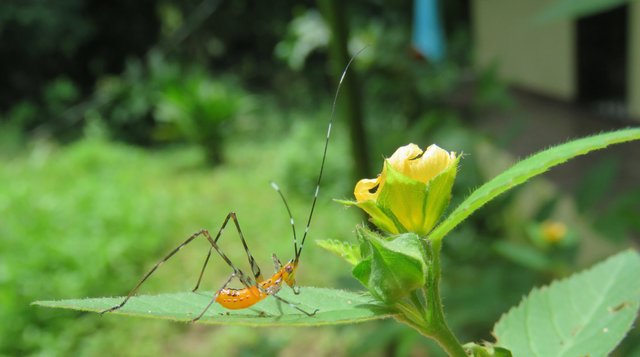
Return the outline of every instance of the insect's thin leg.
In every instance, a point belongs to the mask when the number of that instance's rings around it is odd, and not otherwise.
[[[100,312],[100,314],[117,310],[124,306],[132,296],[134,296],[140,287],[159,267],[173,256],[184,247],[187,245],[200,235],[209,236],[209,233],[203,229],[193,234],[189,237],[181,244],[178,246],[160,261],[154,265],[134,287],[120,304],[113,307]]]
[[[294,308],[299,311],[305,314],[310,317],[315,315],[319,310],[320,309],[316,309],[311,313],[310,313],[300,308],[293,303],[286,300],[275,294],[270,295],[272,296],[278,300],[289,305],[290,307]]]
[[[211,242],[217,243],[225,229],[227,224],[230,219],[232,219],[239,235],[246,253],[255,281],[259,282],[263,280],[261,273],[261,271],[254,258],[251,254],[243,234],[240,227],[236,214],[233,212],[227,213],[227,215],[221,227],[216,235],[215,239],[208,238]],[[205,270],[209,260],[211,253],[211,248],[208,253],[204,263],[198,280],[195,287],[192,291],[196,291],[199,287]]]
[[[216,300],[221,292],[225,289],[234,277],[236,277],[236,273],[234,271],[220,289],[217,290],[213,297],[208,304],[197,317],[192,320],[191,321],[191,322],[195,322],[202,318],[206,312]]]
[[[234,274],[244,286],[248,289],[252,286],[259,287],[259,282],[255,281],[245,275],[242,270],[238,269],[233,263],[220,248],[214,239],[212,239],[208,231],[205,231],[203,234],[210,243],[212,247],[220,256],[227,264],[228,266],[232,268]]]
[[[254,258],[251,254],[241,229],[235,212],[230,212],[229,214],[233,221],[239,236],[241,240],[249,262],[253,275],[253,276],[257,283],[264,280],[261,274],[260,269]],[[215,241],[217,243],[218,236]]]
[[[259,286],[258,282],[252,282],[251,278],[246,277],[244,273],[239,269],[235,267],[231,261],[222,251],[217,244],[216,240],[212,239],[208,232],[205,231],[204,234],[207,239],[211,244],[213,248],[233,270],[233,272],[223,286],[215,293],[213,297],[209,303],[205,308],[192,322],[199,320],[206,312],[216,300],[219,295],[226,287],[234,277],[237,277],[240,282],[249,290],[251,285]]]
[[[199,287],[203,277],[203,275],[209,260],[210,259],[213,248],[211,246],[208,251],[207,255],[198,278],[197,282],[195,286],[192,290],[192,292],[196,292]]]
[[[195,286],[192,291],[195,292],[199,287],[201,283],[203,276],[205,270],[210,258],[213,247],[210,247],[205,260],[202,267],[198,280]],[[214,241],[216,244],[218,240],[221,236],[231,216],[230,212],[225,218],[218,232]]]

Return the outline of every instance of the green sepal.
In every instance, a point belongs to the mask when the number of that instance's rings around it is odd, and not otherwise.
[[[358,264],[362,259],[359,246],[345,241],[335,240],[316,240],[315,243],[319,246],[341,257],[349,263],[349,264],[354,265]]]
[[[358,264],[353,267],[352,271],[352,275],[365,287],[369,288],[369,284],[371,273],[371,258],[362,259]],[[380,299],[379,295],[375,295],[376,297]],[[373,292],[370,288],[369,290]]]
[[[425,242],[417,235],[413,233],[406,233],[389,237],[383,237],[376,233],[361,227],[357,227],[357,235],[361,242],[361,252],[363,259],[353,268],[352,273],[373,295],[386,303],[391,304],[407,296],[413,291],[425,285],[427,270],[426,250],[424,246]]]
[[[484,342],[482,345],[474,343],[468,343],[463,346],[468,355],[472,357],[512,357],[512,353],[507,349],[502,347],[498,347],[488,342]]]
[[[392,221],[399,232],[413,232],[425,237],[433,228],[439,220],[450,202],[452,189],[456,176],[459,157],[451,165],[426,183],[408,177],[394,169],[389,163],[385,161],[386,181],[382,187],[377,200],[378,209],[385,214]]]
[[[357,225],[356,230],[356,234],[357,238],[360,243],[360,247],[361,261],[356,264],[352,270],[352,275],[361,282],[362,285],[368,288],[371,272],[371,260],[372,252],[371,245],[368,238],[365,236],[376,234],[367,229]]]
[[[392,234],[397,234],[403,232],[407,231],[393,219],[392,214],[390,215],[388,211],[377,205],[376,201],[370,200],[358,202],[354,201],[333,199],[334,201],[349,206],[356,206],[366,212],[370,216],[369,221],[382,230]]]
[[[375,201],[369,200],[371,201],[363,201],[358,203],[357,206],[369,214],[370,218],[369,220],[376,226],[382,230],[391,234],[397,234],[406,232],[406,230],[398,221],[390,210],[380,205]]]
[[[421,230],[422,224],[424,220],[424,203],[427,197],[426,184],[408,177],[397,171],[393,167],[388,161],[385,161],[386,178],[385,183],[381,188],[378,197],[377,202],[383,212],[386,212],[388,217],[392,220],[400,232],[413,232],[422,235],[426,233]]]
[[[450,202],[452,189],[456,178],[458,165],[460,157],[457,157],[455,162],[429,181],[427,184],[426,195],[426,199],[424,203],[424,217],[423,228],[426,232],[425,234],[431,231],[436,224],[440,219]]]

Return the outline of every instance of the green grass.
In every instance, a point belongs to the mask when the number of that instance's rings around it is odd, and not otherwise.
[[[34,300],[124,295],[151,265],[196,230],[204,227],[216,232],[226,213],[233,209],[237,214],[253,254],[266,274],[272,271],[271,254],[276,253],[284,261],[291,257],[293,248],[290,228],[284,208],[269,184],[269,180],[278,179],[286,194],[288,183],[298,179],[284,176],[296,171],[278,160],[290,154],[291,143],[235,141],[227,149],[227,165],[206,169],[199,151],[192,149],[149,151],[98,140],[84,140],[66,147],[57,147],[45,142],[36,142],[31,149],[18,155],[4,156],[0,173],[0,281],[0,355],[146,355],[171,354],[210,355],[212,351],[234,355],[262,348],[268,353],[313,340],[314,332],[288,329],[266,329],[258,335],[248,329],[207,327],[51,310],[29,305]],[[323,190],[297,278],[302,285],[341,287],[355,287],[357,283],[349,277],[349,267],[314,245],[314,239],[348,239],[359,217],[355,211],[346,211],[330,199],[349,195],[350,188],[332,185],[329,177],[328,190]],[[196,242],[163,267],[141,292],[148,293],[185,291],[193,287],[207,248],[206,242]],[[246,259],[234,231],[228,229],[222,240],[222,247],[233,260],[246,270]],[[213,290],[223,282],[230,271],[220,260],[213,260],[205,277],[204,289]],[[290,194],[290,203],[302,230],[313,190],[307,195]],[[314,329],[322,336],[313,342],[318,351],[325,353],[332,336],[356,337],[328,328]],[[330,149],[329,169],[343,154],[339,144]],[[311,153],[303,165],[318,166],[317,154]]]

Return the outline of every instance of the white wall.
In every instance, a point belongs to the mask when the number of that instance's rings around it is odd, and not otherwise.
[[[565,100],[573,100],[576,94],[574,32],[574,25],[569,21],[555,21],[543,24],[534,23],[532,16],[554,0],[476,0],[472,2],[473,32],[475,47],[475,64],[482,67],[495,63],[499,64],[500,75],[513,84],[543,94]]]

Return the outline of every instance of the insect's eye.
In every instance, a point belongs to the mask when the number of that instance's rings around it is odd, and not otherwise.
[[[289,273],[291,273],[293,271],[293,267],[291,265],[287,265],[286,267],[285,265],[285,270]]]

